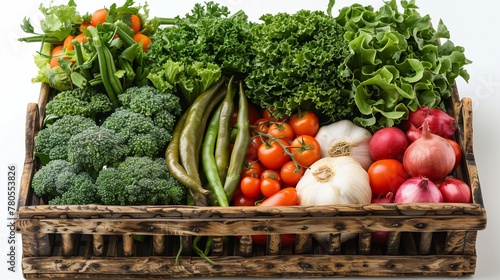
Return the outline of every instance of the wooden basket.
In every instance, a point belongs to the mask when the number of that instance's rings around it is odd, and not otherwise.
[[[464,157],[454,176],[467,182],[472,188],[473,204],[453,204],[449,203],[338,205],[310,207],[226,207],[154,206],[108,206],[96,205],[74,206],[46,206],[31,190],[31,180],[39,164],[34,158],[34,137],[39,130],[50,91],[48,85],[42,85],[39,103],[28,104],[26,124],[26,154],[19,198],[16,229],[22,236],[23,249],[22,270],[25,278],[145,278],[212,277],[292,277],[401,276],[461,276],[474,274],[476,266],[476,243],[477,231],[486,228],[486,215],[473,153],[472,118],[471,100],[466,98],[459,100],[456,88],[448,106],[449,112],[457,119],[458,127],[455,137],[463,149]],[[216,264],[209,263],[194,252],[192,242],[194,236],[213,236],[211,258]],[[387,246],[376,245],[370,241],[372,231],[389,231]],[[330,233],[329,245],[321,246],[312,238],[311,233]],[[296,234],[295,245],[281,246],[280,234]],[[250,237],[254,234],[268,234],[267,245],[254,245]],[[340,234],[345,232],[360,233],[356,238],[340,244]],[[182,255],[175,261],[179,246],[183,246]],[[145,236],[144,240],[137,242],[133,235]]]

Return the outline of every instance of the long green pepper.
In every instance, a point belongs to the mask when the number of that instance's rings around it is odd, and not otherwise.
[[[215,155],[218,155],[215,158],[215,164],[218,171],[219,178],[220,178],[222,183],[224,183],[226,178],[229,161],[229,150],[231,139],[230,131],[231,133],[230,124],[231,120],[234,109],[233,94],[233,82],[234,76],[229,81],[225,98],[221,104],[219,121],[218,128],[217,138],[215,146]]]
[[[248,102],[243,87],[243,82],[240,80],[239,87],[239,96],[237,124],[237,129],[238,129],[230,159],[228,170],[224,187],[225,192],[228,199],[232,199],[231,198],[238,186],[240,177],[243,167],[246,153],[248,148],[250,137],[248,114]]]

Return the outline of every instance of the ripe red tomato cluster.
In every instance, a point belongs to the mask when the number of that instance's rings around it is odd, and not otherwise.
[[[321,157],[320,146],[318,142],[314,137],[319,129],[319,119],[314,113],[309,111],[294,114],[286,118],[280,119],[274,117],[269,109],[257,110],[252,107],[249,111],[249,119],[251,126],[252,135],[246,155],[245,165],[241,175],[240,186],[233,197],[233,204],[237,206],[246,206],[255,205],[256,202],[269,197],[286,187],[294,187],[303,175],[306,169],[313,163]]]

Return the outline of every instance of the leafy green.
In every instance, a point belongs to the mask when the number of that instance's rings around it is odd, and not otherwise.
[[[312,11],[302,10],[293,14],[283,13],[262,15],[260,19],[263,23],[253,26],[252,31],[252,49],[254,53],[253,66],[245,81],[248,88],[247,94],[252,102],[264,108],[272,108],[276,116],[290,115],[298,110],[313,110],[317,112],[327,121],[333,121],[352,117],[352,109],[354,105],[353,95],[350,90],[351,74],[345,63],[350,54],[348,43],[343,37],[345,30],[341,25],[337,24],[333,18],[320,11]]]
[[[434,107],[442,107],[445,99],[450,97],[455,79],[460,76],[467,81],[469,77],[464,67],[471,62],[464,56],[464,48],[455,45],[449,40],[450,36],[449,32],[441,20],[435,29],[429,15],[422,16],[418,12],[418,8],[413,1],[401,1],[402,12],[395,0],[391,0],[385,3],[379,10],[375,10],[370,6],[365,7],[357,4],[342,8],[336,20],[346,28],[345,38],[349,41],[349,46],[353,54],[349,57],[348,66],[354,75],[353,88],[356,108],[359,113],[354,119],[356,124],[369,128],[374,131],[380,128],[392,126],[407,118],[409,111],[414,111],[419,107],[425,106]],[[441,44],[440,39],[447,39]]]

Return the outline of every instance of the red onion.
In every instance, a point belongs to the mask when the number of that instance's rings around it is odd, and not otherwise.
[[[394,193],[390,192],[389,192],[383,197],[378,197],[372,198],[372,203],[393,203]]]
[[[403,157],[403,166],[411,177],[423,176],[432,180],[446,177],[454,168],[456,159],[455,152],[449,143],[443,138],[430,132],[427,122],[424,122],[422,129],[422,137],[413,142],[406,150]]]
[[[417,128],[421,127],[424,122],[428,122],[431,132],[445,138],[451,138],[455,131],[456,127],[456,123],[455,119],[445,112],[439,109],[435,108],[422,107],[418,109],[414,112],[410,111],[409,115],[409,119],[412,124]]]
[[[374,231],[373,233],[372,231],[371,239],[374,244],[376,244],[384,246],[387,244],[388,236],[388,232],[386,231]],[[393,203],[394,193],[390,192],[389,192],[384,196],[386,197],[377,197],[372,199],[372,203]]]
[[[455,153],[456,158],[454,167],[456,168],[460,163],[462,159],[462,150],[459,144],[455,141],[451,139],[446,139],[453,149]]]
[[[405,134],[402,130],[396,127],[387,127],[379,130],[374,133],[371,138],[369,144],[369,151],[371,156],[374,160],[389,159],[401,159],[405,151],[408,146],[408,142]]]
[[[463,203],[471,203],[472,201],[471,188],[463,181],[452,177],[448,177],[443,181],[442,181],[438,188],[443,196],[444,202]]]
[[[428,179],[424,177],[413,177],[404,182],[397,191],[394,199],[395,203],[436,203],[443,202],[443,197],[439,189],[433,182]]]
[[[409,144],[413,143],[415,140],[419,139],[422,135],[422,131],[416,127],[412,124],[411,124],[409,128],[406,132],[406,137]]]

